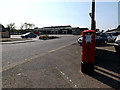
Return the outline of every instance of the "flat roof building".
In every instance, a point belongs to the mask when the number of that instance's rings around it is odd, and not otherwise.
[[[74,27],[69,26],[71,25],[67,25],[65,26],[54,26],[46,27],[35,29],[35,31],[37,31],[41,33],[42,34],[79,34],[77,35],[81,34],[82,31],[87,30],[88,30],[88,28],[84,28]]]

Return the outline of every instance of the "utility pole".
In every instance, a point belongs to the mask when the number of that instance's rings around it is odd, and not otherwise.
[[[92,17],[91,24],[91,30],[96,30],[96,26],[95,17],[95,0],[92,0],[92,8],[91,19]]]

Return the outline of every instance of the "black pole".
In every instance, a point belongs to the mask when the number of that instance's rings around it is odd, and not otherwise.
[[[91,25],[91,30],[95,30],[96,28],[95,15],[95,0],[92,0],[92,13],[91,18],[92,16]]]

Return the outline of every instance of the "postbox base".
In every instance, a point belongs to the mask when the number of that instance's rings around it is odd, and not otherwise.
[[[94,72],[94,63],[83,63],[82,61],[81,66],[81,71],[86,74],[93,74]]]

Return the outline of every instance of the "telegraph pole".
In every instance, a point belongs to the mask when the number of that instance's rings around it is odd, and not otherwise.
[[[91,19],[92,17],[91,24],[91,30],[96,30],[96,26],[95,17],[95,0],[92,0],[92,8]]]

